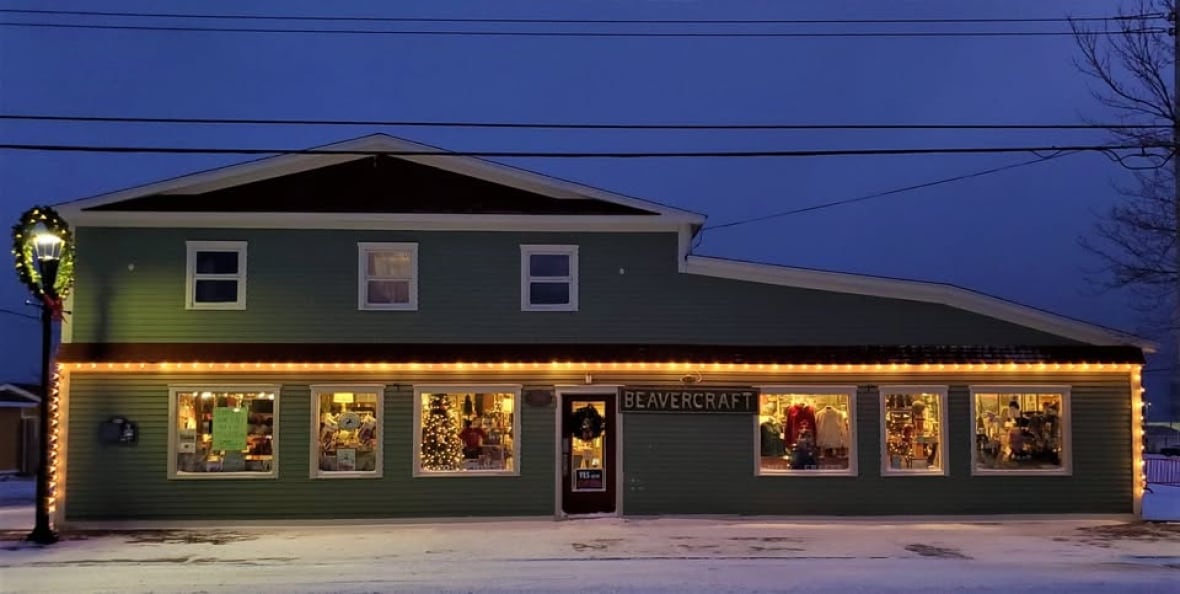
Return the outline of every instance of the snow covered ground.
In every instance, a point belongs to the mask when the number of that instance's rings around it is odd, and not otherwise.
[[[1180,577],[1180,524],[1132,524],[1111,520],[1021,520],[985,521],[899,520],[691,519],[634,519],[475,521],[423,524],[281,526],[74,533],[55,546],[40,548],[19,541],[26,530],[0,531],[0,592],[364,592],[617,592],[674,593],[783,592],[1074,592],[1176,592]],[[11,528],[27,526],[31,508],[0,508],[0,522]]]

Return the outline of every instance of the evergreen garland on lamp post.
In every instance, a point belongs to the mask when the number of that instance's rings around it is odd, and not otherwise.
[[[12,227],[13,253],[17,276],[37,299],[41,308],[42,335],[41,354],[41,382],[42,400],[39,410],[39,444],[34,528],[27,539],[38,544],[52,544],[58,540],[53,528],[51,515],[55,499],[53,488],[55,469],[51,461],[51,446],[56,443],[55,427],[51,427],[50,414],[57,406],[57,393],[50,384],[50,359],[53,321],[62,319],[63,311],[62,304],[72,287],[74,276],[74,241],[68,225],[51,207],[35,207],[22,214],[18,222]]]

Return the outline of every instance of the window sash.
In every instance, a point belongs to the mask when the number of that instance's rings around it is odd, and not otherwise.
[[[279,385],[251,385],[185,384],[187,385],[169,385],[169,406],[167,460],[167,478],[179,480],[223,480],[246,479],[273,479],[278,477],[280,441],[280,411],[281,397]],[[179,470],[179,455],[187,453],[197,454],[195,446],[193,452],[181,451],[188,448],[181,445],[181,427],[179,427],[180,403],[181,396],[187,394],[196,394],[199,399],[201,393],[211,393],[215,399],[218,395],[238,393],[249,394],[269,394],[272,398],[266,399],[272,401],[270,433],[270,471],[208,471],[200,472]],[[195,435],[198,440],[203,433],[200,424],[203,419],[193,419],[197,426]]]
[[[948,390],[947,386],[881,386],[878,393],[880,421],[881,472],[883,477],[896,476],[921,476],[944,477],[949,475],[949,431]],[[918,396],[921,395],[933,395],[938,408],[936,420],[938,424],[936,452],[938,468],[893,468],[891,462],[891,454],[888,450],[889,436],[887,422],[887,397],[892,396]],[[934,411],[926,410],[926,418],[928,423]]]
[[[384,459],[383,454],[386,431],[384,409],[384,385],[356,384],[311,385],[309,473],[310,479],[382,478]],[[367,395],[376,395],[375,405],[376,427],[374,455],[374,470],[322,470],[320,462],[321,448],[321,402],[323,397],[333,397],[351,392],[354,396]]]
[[[754,444],[754,467],[756,476],[826,477],[837,476],[858,476],[858,442],[859,434],[856,422],[857,394],[857,386],[808,385],[794,386],[760,386],[759,413],[752,419],[755,433]],[[848,469],[768,469],[762,467],[761,432],[761,410],[766,396],[796,395],[810,397],[841,397],[847,399],[848,451]]]
[[[190,310],[246,310],[247,250],[247,241],[186,241],[187,256],[186,261],[186,288],[185,307]],[[198,260],[203,253],[235,253],[237,260],[237,273],[228,273],[198,272]],[[198,298],[198,285],[203,281],[212,281],[235,282],[235,299],[223,301],[202,300]]]
[[[577,311],[579,307],[578,302],[578,245],[521,245],[521,311]],[[532,256],[562,256],[566,258],[568,275],[550,276],[533,273]],[[533,287],[540,284],[567,285],[567,299],[561,302],[551,303],[533,301]]]
[[[412,468],[414,477],[463,477],[520,476],[522,445],[521,422],[522,386],[518,384],[506,385],[447,385],[420,385],[414,387],[413,414]],[[512,427],[512,468],[507,470],[472,470],[440,471],[423,469],[421,462],[422,432],[423,427],[422,406],[424,397],[442,394],[449,395],[484,394],[513,394]]]
[[[418,310],[418,245],[414,243],[378,243],[360,242],[358,246],[358,310]],[[409,275],[370,273],[369,261],[372,254],[403,254],[408,256]],[[371,289],[374,283],[406,283],[406,300],[373,301]],[[395,297],[400,291],[392,288],[387,294]]]
[[[971,475],[976,476],[1068,476],[1073,474],[1071,386],[1061,385],[1031,385],[970,385],[970,413],[972,431],[971,458]],[[1030,396],[1043,397],[1054,397],[1059,400],[1060,408],[1058,412],[1060,461],[1058,467],[1038,468],[981,468],[979,447],[977,442],[978,402],[980,396],[999,396],[999,402],[1006,406],[1007,401],[1013,396],[1019,396],[1022,412],[1025,406],[1025,398]]]

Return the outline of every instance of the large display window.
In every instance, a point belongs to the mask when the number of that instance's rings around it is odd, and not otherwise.
[[[947,390],[945,386],[881,386],[880,391],[881,398],[882,440],[882,474],[886,476],[898,475],[917,476],[943,476],[947,474]]]
[[[973,474],[1066,474],[1070,473],[1069,440],[1069,388],[1064,386],[971,386],[975,433],[972,461]]]
[[[170,401],[169,478],[271,478],[277,475],[278,405],[278,386],[212,386],[184,387],[174,386],[170,388]]]
[[[520,396],[520,386],[420,386],[415,389],[414,476],[460,476],[515,475],[519,474]]]
[[[317,437],[311,441],[311,477],[316,478],[349,478],[380,477],[382,472],[383,408],[383,386],[364,385],[352,386],[334,386],[312,386],[312,434]]]
[[[771,386],[762,388],[759,403],[759,414],[756,420],[756,473],[760,475],[856,475],[855,399],[856,389],[850,386]]]

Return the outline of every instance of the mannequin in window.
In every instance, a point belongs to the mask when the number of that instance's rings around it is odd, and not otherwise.
[[[848,432],[846,415],[832,406],[828,405],[816,412],[816,446],[822,450],[836,450],[846,448],[848,444]]]
[[[786,454],[782,437],[783,426],[772,416],[764,414],[762,423],[760,424],[761,456],[780,457]]]
[[[464,429],[460,431],[459,436],[463,443],[463,451],[465,459],[478,459],[482,451],[483,442],[487,437],[487,433],[480,427],[472,427],[472,420],[464,420]]]

